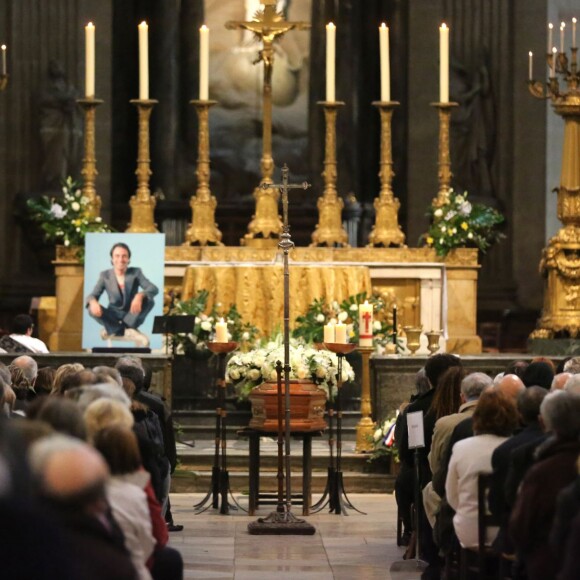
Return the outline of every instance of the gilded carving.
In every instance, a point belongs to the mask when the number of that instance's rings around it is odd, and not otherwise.
[[[96,217],[100,216],[101,204],[101,198],[97,194],[95,186],[95,181],[98,174],[96,167],[95,140],[95,121],[96,107],[104,102],[101,100],[92,98],[90,99],[80,99],[76,102],[84,109],[85,117],[84,152],[81,174],[83,177],[83,182],[82,191],[83,195],[89,199],[88,210],[87,212],[90,217]]]

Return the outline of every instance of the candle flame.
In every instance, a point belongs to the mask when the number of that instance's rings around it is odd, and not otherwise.
[[[200,28],[200,30],[208,30],[208,28],[204,23]]]
[[[1,50],[5,51],[7,49],[6,45],[2,45],[1,48]]]
[[[529,51],[529,56],[532,57],[533,56],[533,52],[531,51]]]
[[[549,23],[548,27],[549,29],[553,29],[553,24],[551,23]]]
[[[575,25],[577,22],[577,21],[576,17],[574,17],[573,16],[572,21]]]
[[[557,48],[555,47],[552,48],[552,53],[555,54],[557,53]]]
[[[335,28],[335,25],[331,22],[330,21],[327,25],[327,28]]]
[[[441,28],[442,29],[446,29],[448,28],[446,24],[447,23],[442,23]]]
[[[94,24],[91,22],[90,21],[87,25],[87,28],[94,28]]]
[[[565,22],[561,22],[560,28],[561,30],[565,28],[566,24]]]
[[[385,28],[387,27],[385,22],[384,21],[381,25],[381,28]]]
[[[139,25],[139,27],[146,27],[148,26],[146,21],[142,21]]]

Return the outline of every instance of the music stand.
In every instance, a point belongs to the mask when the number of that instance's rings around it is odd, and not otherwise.
[[[171,315],[167,316],[156,316],[154,319],[152,334],[159,334],[172,335],[183,333],[189,333],[193,331],[195,324],[196,317],[193,315]],[[174,338],[172,338],[172,357],[175,357],[175,349],[176,347]],[[168,342],[166,339],[166,354],[168,354]]]

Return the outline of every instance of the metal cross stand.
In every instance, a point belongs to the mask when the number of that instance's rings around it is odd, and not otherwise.
[[[210,506],[215,509],[220,508],[220,514],[229,515],[229,510],[239,508],[245,511],[236,501],[231,491],[229,483],[229,474],[227,470],[227,445],[225,395],[226,386],[225,377],[226,355],[238,347],[238,342],[208,342],[208,349],[218,356],[216,387],[217,393],[214,463],[212,469],[212,476],[209,490],[205,497],[198,503],[194,505],[197,514],[202,513],[207,510]],[[235,505],[230,504],[228,500],[228,494],[232,499]]]
[[[288,256],[290,249],[295,246],[291,240],[288,218],[288,189],[306,189],[311,186],[306,182],[299,184],[288,184],[288,177],[289,169],[285,163],[282,172],[282,184],[263,184],[262,188],[279,188],[283,204],[283,231],[278,245],[283,251],[284,277],[284,365],[285,403],[285,503],[282,484],[278,486],[278,504],[277,509],[265,518],[260,518],[248,525],[248,533],[253,534],[282,534],[311,535],[315,534],[315,528],[304,520],[296,518],[291,512],[291,466],[290,443],[290,345],[289,314],[289,271]],[[278,453],[279,465],[281,465],[282,446],[279,444]],[[278,394],[278,415],[281,416],[281,398]],[[278,437],[280,442],[282,436],[281,429],[280,421]]]

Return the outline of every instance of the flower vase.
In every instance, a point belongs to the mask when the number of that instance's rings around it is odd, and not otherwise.
[[[290,379],[290,431],[316,431],[323,430],[327,427],[324,417],[326,398],[325,391],[312,382],[306,380]],[[248,427],[261,431],[272,432],[278,432],[278,401],[277,394],[278,386],[276,381],[267,381],[253,388],[249,397],[252,407],[252,418]],[[282,386],[283,406],[285,397],[285,386],[283,381]]]

